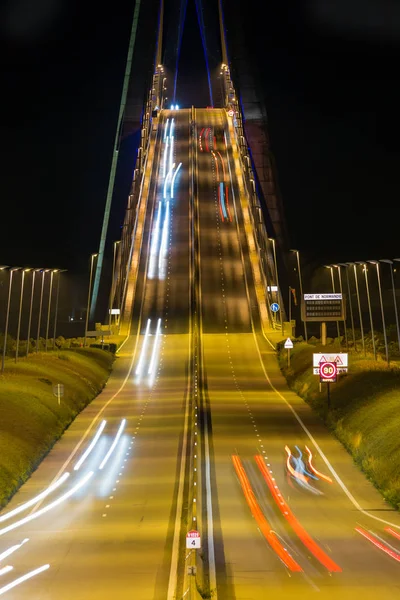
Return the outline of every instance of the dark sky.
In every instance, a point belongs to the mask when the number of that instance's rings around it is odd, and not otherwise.
[[[269,121],[269,132],[278,170],[280,187],[293,246],[302,250],[309,259],[334,261],[391,257],[400,255],[398,238],[400,185],[399,180],[400,87],[398,81],[400,38],[400,5],[390,0],[336,0],[332,2],[315,0],[301,3],[267,1],[264,18],[249,9],[249,1],[242,1],[242,15],[248,47],[258,67]]]
[[[239,18],[244,26],[248,49],[258,67],[268,114],[271,143],[278,167],[279,180],[292,243],[310,257],[327,255],[332,260],[397,256],[400,190],[398,145],[400,94],[398,84],[400,12],[390,0],[343,0],[302,3],[242,0]],[[97,251],[133,6],[133,2],[121,1],[116,8],[95,2],[73,3],[66,0],[13,0],[1,9],[2,110],[0,128],[2,150],[0,263],[8,264],[63,267],[73,272],[86,272],[90,253]],[[110,237],[118,240],[129,184],[131,156],[124,156],[124,177],[119,179]],[[194,49],[194,40],[200,46],[198,33],[184,33],[184,53],[192,42],[196,65],[202,49]],[[196,26],[193,11],[188,23]]]

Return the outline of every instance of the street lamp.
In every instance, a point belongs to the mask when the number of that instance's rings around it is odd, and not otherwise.
[[[281,304],[280,309],[280,314],[281,328],[283,334],[283,325],[282,308],[283,310],[282,301],[282,296],[280,290],[279,280],[278,275],[277,261],[276,254],[276,250],[275,239],[271,238],[268,239],[272,242],[273,247],[273,251],[274,265],[276,281],[277,289],[277,294],[278,300]]]
[[[342,296],[342,300],[344,303],[343,292],[342,281],[340,265],[338,264],[334,264],[333,267],[337,269],[339,281],[339,286],[340,292]],[[347,326],[346,321],[344,321],[344,328],[345,338],[346,348],[348,351],[348,345]],[[347,312],[346,315],[347,317]]]
[[[396,323],[398,342],[399,350],[400,352],[400,332],[398,312],[396,296],[394,280],[393,271],[393,261],[392,261],[388,259],[380,259],[380,262],[382,262],[386,263],[390,265],[390,269],[392,288],[393,299],[394,305]],[[396,261],[400,261],[400,259],[393,259]]]
[[[38,318],[37,333],[36,349],[36,353],[38,352],[40,339],[40,334],[41,320],[42,314],[43,296],[44,286],[45,274],[50,270],[46,269],[42,271],[41,291],[40,295],[39,312]]]
[[[91,290],[92,285],[93,267],[94,260],[98,255],[98,253],[96,253],[91,255],[91,259],[90,274],[89,283],[88,294],[87,307],[85,325],[84,346],[85,348],[86,344],[87,332],[89,317],[90,306]]]
[[[54,274],[58,272],[58,269],[52,269],[50,273],[50,277],[49,296],[48,303],[47,316],[46,331],[45,346],[45,350],[47,353],[48,344],[49,326],[50,322],[51,304],[52,294],[53,282],[53,278]]]
[[[60,269],[62,270],[58,270],[57,288],[56,295],[56,302],[54,319],[53,336],[53,343],[52,345],[54,351],[55,349],[56,330],[57,326],[58,309],[59,295],[59,290],[61,273],[68,271],[65,269]]]
[[[330,269],[331,276],[332,288],[333,293],[336,293],[335,286],[335,284],[333,272],[333,266],[331,265],[325,265],[325,269],[326,268]],[[340,332],[339,321],[336,321],[337,326],[337,330],[339,346],[340,346]]]
[[[109,328],[111,331],[111,311],[113,306],[115,295],[115,287],[114,283],[115,271],[116,262],[117,246],[122,242],[120,241],[114,241],[113,248],[113,257],[112,278],[111,287],[110,291],[109,310]]]
[[[19,344],[20,334],[21,319],[22,313],[23,293],[24,289],[25,273],[30,271],[32,269],[28,268],[27,268],[22,270],[21,288],[20,292],[19,313],[18,320],[17,333],[16,346],[15,359],[15,363],[17,363],[18,359]]]
[[[382,321],[384,339],[385,347],[386,358],[388,365],[390,364],[388,347],[386,329],[384,310],[383,303],[381,284],[380,271],[380,266],[379,261],[370,260],[369,263],[376,265],[377,273],[378,287],[380,302]]]
[[[36,272],[40,272],[42,270],[40,269],[33,269],[32,272],[31,296],[30,301],[30,306],[28,323],[27,340],[26,356],[28,356],[29,352],[30,342],[30,334],[31,328],[32,314],[34,295],[35,282]]]
[[[351,297],[349,278],[348,273],[348,269],[349,265],[345,263],[338,263],[338,267],[343,267],[347,270],[345,270],[346,275],[347,287],[349,303],[350,313],[350,317],[352,329],[353,343],[355,351],[357,351],[355,335],[354,321],[352,304]],[[347,331],[346,333],[346,344],[347,342]],[[341,282],[341,278],[340,276],[340,280]]]
[[[12,284],[14,271],[19,270],[21,267],[14,267],[10,269],[10,273],[8,293],[8,297],[6,314],[6,318],[4,332],[4,336],[3,349],[2,358],[1,373],[5,372],[4,371],[5,359],[7,340],[8,331],[9,315],[11,298]],[[7,267],[2,267],[2,270],[6,268]]]
[[[303,292],[302,277],[301,273],[300,260],[299,251],[294,249],[293,249],[289,251],[292,252],[296,253],[297,258],[298,272],[299,281],[300,293],[300,302],[303,302]],[[303,321],[305,338],[305,341],[308,342],[308,338],[307,325],[306,321]]]
[[[377,360],[376,348],[374,336],[373,320],[372,313],[370,297],[369,285],[368,276],[367,264],[365,262],[361,261],[356,261],[356,263],[361,265],[363,266],[363,270],[365,277],[366,289],[367,293],[367,297],[369,312],[371,329],[372,337],[373,351],[374,355],[374,359]]]
[[[359,316],[360,327],[361,331],[362,343],[364,355],[365,357],[365,342],[363,324],[361,308],[359,291],[358,280],[357,272],[355,263],[349,263],[351,262],[347,263],[349,266],[353,266],[354,272],[355,283],[357,299]]]

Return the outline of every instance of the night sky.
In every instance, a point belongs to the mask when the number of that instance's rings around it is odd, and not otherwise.
[[[347,260],[400,256],[398,240],[400,184],[399,120],[400,94],[397,83],[399,58],[400,12],[389,0],[350,1],[294,3],[244,1],[239,21],[243,24],[249,53],[257,67],[268,114],[271,147],[275,157],[292,245],[303,251],[307,260]],[[87,273],[90,253],[97,251],[130,28],[133,3],[124,1],[113,6],[91,2],[80,5],[64,0],[8,1],[0,14],[2,81],[1,143],[2,147],[0,264],[63,267],[74,273]],[[119,227],[123,218],[133,157],[125,155],[115,194],[110,240],[119,239]],[[195,64],[202,68],[200,38],[197,31],[190,36],[186,30],[182,52],[191,52]],[[196,27],[193,10],[187,26]],[[187,73],[181,72],[181,82],[187,83]],[[259,6],[265,6],[264,18]]]

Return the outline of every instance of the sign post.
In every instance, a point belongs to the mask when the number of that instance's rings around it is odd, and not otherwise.
[[[187,567],[187,572],[190,577],[190,584],[188,592],[190,588],[190,599],[194,598],[194,586],[197,569],[196,564],[196,549],[201,549],[201,540],[199,532],[196,530],[192,530],[187,533],[186,538],[186,548],[187,548],[194,552],[194,556],[191,561],[193,563]],[[192,553],[190,552],[188,556]]]
[[[291,339],[288,337],[284,345],[284,346],[287,350],[287,363],[288,369],[290,366],[290,351],[293,347],[293,343]]]
[[[60,400],[64,395],[64,384],[58,383],[53,386],[53,393],[58,399],[58,405],[60,405]]]
[[[330,383],[333,383],[337,381],[337,362],[322,362],[320,365],[320,383],[327,383],[327,398],[328,410],[331,406],[330,397]]]

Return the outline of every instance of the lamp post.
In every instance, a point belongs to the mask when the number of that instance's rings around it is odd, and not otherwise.
[[[5,358],[7,342],[8,329],[11,298],[13,275],[15,271],[20,269],[20,267],[14,267],[10,269],[9,287],[8,290],[8,296],[6,314],[6,318],[4,332],[4,336],[3,349],[2,358],[1,373],[4,373]],[[2,267],[3,269],[7,267]]]
[[[372,315],[372,311],[370,297],[369,285],[367,265],[365,262],[360,261],[356,261],[358,265],[359,264],[363,266],[363,270],[365,277],[366,288],[367,294],[367,298],[369,311],[371,331],[372,335],[372,341],[373,347],[374,359],[377,360],[376,348],[374,336],[373,319]]]
[[[290,250],[290,251],[295,253],[297,258],[298,274],[299,279],[300,295],[300,302],[303,302],[303,293],[302,276],[301,271],[300,260],[299,251],[294,249]],[[308,342],[308,336],[307,325],[306,321],[303,321],[305,338],[305,341]]]
[[[64,269],[60,269],[62,270],[58,270],[57,286],[56,297],[55,313],[54,317],[53,338],[53,342],[52,347],[54,351],[55,349],[56,330],[57,326],[58,309],[59,297],[59,290],[61,273],[67,271]]]
[[[277,294],[278,302],[280,301],[281,304],[280,309],[280,314],[281,328],[283,334],[283,324],[282,307],[283,309],[282,302],[282,297],[280,291],[280,287],[279,283],[278,272],[276,254],[276,250],[275,239],[271,238],[269,238],[272,243],[273,247],[274,268],[275,272],[276,281],[277,289]]]
[[[357,272],[355,263],[347,263],[349,266],[353,266],[354,271],[354,275],[356,290],[357,299],[359,316],[360,327],[361,331],[362,343],[364,355],[365,357],[365,342],[363,324],[361,308],[359,291],[358,280]]]
[[[113,306],[115,295],[115,284],[114,286],[115,270],[116,262],[117,246],[122,242],[120,241],[114,241],[113,248],[113,257],[112,278],[111,287],[110,291],[109,312],[109,328],[111,331],[111,311]]]
[[[31,295],[30,302],[29,317],[28,322],[27,341],[26,356],[28,356],[29,352],[30,340],[30,336],[32,317],[33,304],[34,296],[35,281],[36,273],[41,271],[41,269],[34,269],[33,268],[32,273]]]
[[[17,331],[16,346],[15,359],[15,363],[17,363],[18,359],[19,344],[20,336],[21,321],[22,311],[23,296],[25,276],[25,273],[30,271],[32,269],[28,268],[22,270],[21,287],[20,294],[19,311]]]
[[[50,272],[50,278],[49,295],[47,313],[46,333],[45,344],[45,351],[47,352],[48,345],[49,327],[50,323],[51,303],[52,296],[53,280],[54,274],[58,272],[58,270],[53,268]]]
[[[43,295],[44,285],[45,275],[48,271],[48,269],[44,269],[46,270],[42,270],[41,292],[40,295],[39,312],[38,317],[37,336],[36,349],[36,353],[38,352],[40,339],[41,315],[42,316]]]
[[[86,346],[87,330],[88,326],[89,316],[90,306],[91,290],[92,284],[93,270],[93,266],[94,260],[98,255],[98,253],[96,253],[91,255],[90,274],[89,283],[88,294],[87,307],[85,325],[84,346],[85,348]]]
[[[333,266],[331,265],[325,265],[326,268],[330,269],[331,276],[332,288],[333,293],[336,293],[335,286],[335,284],[333,272]],[[336,321],[338,338],[339,345],[340,347],[340,332],[339,321]]]
[[[390,363],[389,356],[388,344],[387,340],[386,327],[384,311],[382,293],[379,261],[368,261],[370,264],[375,264],[376,268],[378,284],[378,288],[380,301],[381,314],[382,318],[382,323],[384,339],[386,360],[389,366]]]
[[[337,269],[339,282],[339,286],[340,292],[342,296],[342,301],[344,301],[343,294],[342,280],[341,273],[340,265],[336,264],[332,265]],[[345,340],[346,348],[348,351],[348,341],[347,330],[346,321],[344,321],[344,326]],[[347,317],[347,312],[346,315]]]
[[[388,263],[390,267],[391,281],[394,306],[396,323],[397,333],[399,351],[400,353],[400,332],[398,312],[396,296],[394,279],[393,270],[393,261],[392,261],[388,259],[380,259],[380,262]],[[400,263],[400,259],[394,259],[395,261],[399,261]]]
[[[349,278],[348,273],[348,267],[350,266],[345,263],[339,263],[338,266],[340,267],[344,267],[345,269],[347,285],[348,296],[349,302],[350,316],[352,331],[353,343],[355,351],[357,351],[355,335],[354,321],[352,304],[351,297]],[[346,331],[346,344],[347,342],[347,333]],[[341,281],[341,276],[340,279]]]

